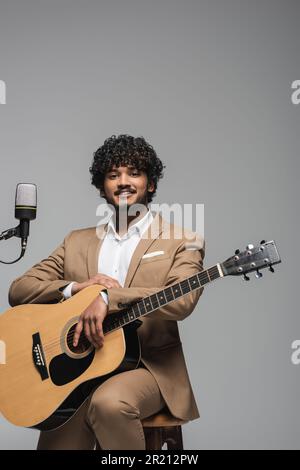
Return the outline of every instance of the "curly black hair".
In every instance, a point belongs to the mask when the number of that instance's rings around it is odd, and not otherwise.
[[[154,186],[154,192],[148,192],[148,202],[151,202],[155,195],[159,179],[163,177],[163,169],[165,168],[152,146],[141,136],[136,138],[126,134],[117,135],[113,135],[105,140],[103,145],[95,151],[91,167],[89,169],[91,176],[91,184],[95,186],[99,190],[103,189],[104,178],[106,173],[111,170],[114,165],[117,167],[122,166],[127,166],[131,165],[140,170],[145,171],[148,178],[148,182],[153,182]]]

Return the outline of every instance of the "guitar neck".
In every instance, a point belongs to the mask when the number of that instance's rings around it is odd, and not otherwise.
[[[224,276],[224,274],[220,264],[219,263],[211,267],[168,287],[164,288],[156,293],[139,300],[131,304],[129,308],[116,313],[108,315],[104,321],[103,326],[104,334],[125,326],[146,315],[195,290],[202,288],[207,284],[219,278]]]

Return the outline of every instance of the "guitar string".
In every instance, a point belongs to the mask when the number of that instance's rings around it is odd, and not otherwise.
[[[65,344],[66,342],[68,346],[69,347],[73,347],[72,342],[73,342],[74,332],[69,330],[67,334],[62,340],[61,336],[60,338],[50,342],[44,343],[43,343],[42,339],[41,341],[45,355],[51,355],[51,352],[55,351],[62,342]],[[78,344],[75,348],[79,348],[80,346],[84,346],[85,342],[87,341],[89,342],[85,335],[83,330],[79,339]],[[104,336],[110,333],[111,333],[117,329],[119,329],[123,326],[127,326],[125,325],[121,325],[111,330],[104,333]],[[21,356],[23,353],[20,351],[10,356],[11,357]]]
[[[61,344],[61,338],[52,341],[48,343],[43,343],[43,351],[48,354],[49,354],[58,347],[59,344]],[[189,293],[205,286],[200,284],[196,289],[191,290],[167,302],[165,305],[179,299],[183,297]],[[179,282],[183,282],[188,280],[196,275],[207,273],[211,269],[217,267],[215,265],[211,267],[199,272],[194,275]],[[85,341],[88,341],[86,337],[81,335],[78,344],[76,348],[83,345]],[[73,339],[74,332],[68,331],[67,336],[67,343],[69,347],[69,342],[71,335]],[[14,356],[24,354],[21,352],[17,352]],[[158,307],[146,313],[150,313],[155,310],[161,307]],[[209,279],[209,283],[219,278],[214,279]],[[104,335],[110,333],[115,330],[113,330],[105,333]],[[166,290],[170,286],[167,286],[162,290]],[[121,325],[116,328],[117,330],[123,326]],[[164,308],[164,305],[160,306]]]
[[[55,350],[60,343],[61,345],[61,338],[52,341],[48,343],[43,344],[43,351],[49,354],[51,350]],[[70,341],[72,342],[74,335],[74,332],[68,331],[66,338],[67,345],[74,347]],[[194,275],[179,282],[187,281],[187,280],[196,275],[208,273],[209,270],[217,267],[217,264],[211,267],[199,272]],[[86,341],[90,341],[85,337],[83,332],[80,337],[78,343],[77,347],[84,346]],[[193,291],[189,289],[189,291],[167,302],[167,304],[184,296]],[[19,352],[14,355],[10,356],[11,357],[23,354],[22,352]],[[205,286],[200,284],[195,290]],[[150,313],[155,310],[161,307],[158,307],[146,313]],[[121,325],[114,329],[118,329],[125,325]],[[210,282],[216,279],[209,279],[209,283]],[[111,332],[112,331],[108,331],[110,332],[104,333],[104,335]],[[166,286],[163,290],[167,290]],[[160,306],[164,308],[164,305]],[[217,279],[220,277],[216,278]]]
[[[55,340],[48,343],[44,343],[43,346],[43,350],[46,355],[52,354],[50,353],[54,351],[55,351],[62,341],[61,338],[59,339],[55,339]],[[77,348],[81,346],[84,346],[85,341],[89,342],[86,337],[81,335],[78,344],[76,347]],[[72,336],[72,340],[73,339],[74,333],[70,331],[68,331],[67,336],[67,342],[68,346],[70,345],[69,341]],[[167,304],[172,302],[173,301],[183,297],[192,291],[189,291],[176,298],[171,301],[167,302]],[[119,326],[113,330],[104,333],[104,336],[109,333],[110,333],[115,330],[120,328],[122,327],[121,325]],[[16,357],[16,355],[20,355],[24,354],[21,352],[19,352],[15,354],[10,357]],[[200,284],[195,290],[196,290],[205,286]],[[210,280],[210,282],[214,280],[219,279],[217,278],[215,279]],[[157,309],[158,308],[151,310],[153,311]],[[209,270],[205,270],[206,272]],[[152,312],[148,312],[146,313],[150,313]],[[202,271],[201,274],[203,273]]]
[[[70,347],[74,347],[72,343],[73,342],[74,332],[69,330],[66,337],[62,338],[56,339],[53,341],[45,343],[43,343],[43,349],[46,354],[46,352],[48,353],[55,348],[56,349],[58,345],[62,343],[62,341],[68,345]],[[78,346],[77,344],[76,348],[83,345],[85,341],[89,341],[86,337],[83,330],[82,331],[81,336],[80,335]],[[120,328],[127,325],[122,324],[124,325],[119,324],[117,327],[110,331],[107,331],[105,334]],[[187,294],[190,292],[188,292],[183,294],[179,297],[182,297]],[[125,323],[130,323],[136,319],[135,317],[134,319],[127,322]],[[172,299],[175,300],[177,299]],[[155,309],[151,310],[152,311]],[[151,312],[146,312],[149,313]],[[124,316],[126,315],[125,313]]]
[[[61,339],[56,340],[46,343],[43,345],[43,349],[48,352],[52,349],[57,347],[61,342]],[[67,335],[67,342],[68,346],[72,346],[73,348],[72,341],[74,336],[74,332],[69,331]],[[81,335],[83,334],[84,336],[80,336],[81,341],[81,345],[82,345],[84,341],[88,341],[84,333],[84,331],[82,331]],[[117,327],[110,331],[107,331],[104,335],[111,332],[124,326],[126,326],[126,324],[121,325],[120,323]],[[188,293],[186,293],[176,298],[171,301],[171,302],[178,299],[182,297]],[[140,317],[137,317],[132,320],[128,321],[127,324],[139,318]],[[157,309],[153,309],[150,311],[146,313],[150,313]],[[161,305],[161,306],[157,308],[164,307],[164,305]],[[139,315],[143,317],[143,314]],[[80,345],[78,344],[79,345],[75,347],[77,347]],[[202,286],[198,287],[199,288]]]
[[[199,283],[200,285],[196,287],[196,289],[191,289],[189,285],[189,291],[184,293],[180,296],[176,297],[170,301],[168,300],[165,304],[155,308],[148,312],[146,313],[150,313],[155,310],[156,310],[161,307],[181,298],[190,293],[200,288],[205,287]],[[57,340],[57,339],[49,343],[45,343],[45,345],[43,345],[43,349],[49,351],[49,348],[55,347],[59,344],[61,343],[61,339]],[[182,280],[183,281],[178,281],[180,282],[189,281],[187,280],[197,275],[207,273],[210,269],[215,268],[216,268],[216,264],[211,268],[209,268],[203,271],[201,271],[190,277]],[[68,340],[73,334],[73,332],[68,331]],[[216,279],[210,279],[209,277],[209,282],[211,282]],[[162,290],[166,290],[168,287],[172,287],[171,286],[167,286]],[[126,325],[119,325],[118,328],[119,328]],[[141,314],[142,317],[145,314]],[[131,324],[131,321],[127,322]]]

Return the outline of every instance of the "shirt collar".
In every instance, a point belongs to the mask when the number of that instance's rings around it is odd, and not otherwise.
[[[137,234],[141,237],[143,234],[147,229],[152,222],[153,220],[153,216],[150,210],[148,210],[144,216],[135,223],[132,223],[129,225],[127,233],[125,234],[121,237],[119,235],[116,231],[114,221],[112,216],[108,222],[107,230],[107,234],[111,234],[115,238],[119,239],[119,240],[123,239],[128,238],[134,233],[139,233]]]

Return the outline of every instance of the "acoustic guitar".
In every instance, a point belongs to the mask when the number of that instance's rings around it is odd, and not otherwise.
[[[0,316],[0,343],[1,349],[0,372],[0,410],[6,419],[15,425],[46,430],[54,429],[66,422],[75,413],[95,387],[112,375],[127,370],[137,368],[140,360],[140,347],[137,330],[142,322],[140,318],[211,282],[229,275],[243,275],[245,280],[249,280],[248,273],[254,271],[257,278],[263,276],[259,269],[268,268],[274,273],[273,266],[281,261],[274,241],[262,241],[259,246],[248,245],[244,252],[235,251],[235,255],[220,263],[160,290],[150,296],[135,301],[119,312],[109,314],[104,320],[103,327],[105,338],[103,347],[96,350],[82,334],[77,347],[73,347],[73,335],[81,312],[88,306],[104,287],[97,285],[89,286],[66,301],[56,304],[30,304],[20,305],[9,309]]]

